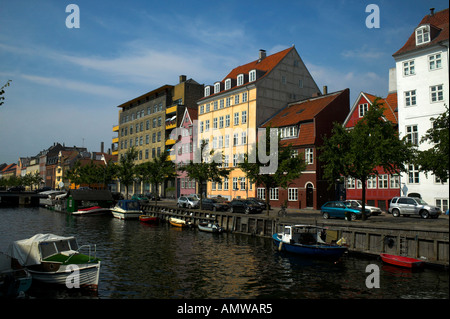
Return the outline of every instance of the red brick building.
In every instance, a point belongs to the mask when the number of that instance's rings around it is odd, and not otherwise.
[[[279,207],[287,201],[288,208],[310,208],[319,209],[326,201],[336,199],[336,193],[334,187],[329,190],[329,182],[323,179],[322,165],[318,159],[319,153],[318,149],[323,143],[323,135],[330,136],[334,122],[343,123],[348,113],[349,107],[349,88],[345,90],[310,98],[289,104],[283,109],[264,123],[262,127],[278,128],[283,144],[291,144],[298,155],[304,157],[306,162],[306,169],[299,178],[292,181],[285,190],[281,187],[270,190],[270,194],[265,194],[265,188],[257,187],[257,195],[261,198],[269,197],[271,206]]]

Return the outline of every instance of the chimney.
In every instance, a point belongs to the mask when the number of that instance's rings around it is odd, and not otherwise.
[[[259,61],[264,60],[262,59],[266,58],[266,51],[262,49],[260,49],[259,52]]]
[[[328,93],[327,86],[323,86],[323,95],[327,95]]]
[[[430,8],[430,16],[434,16],[434,12],[435,8]]]
[[[101,142],[101,153],[104,153],[104,142]]]
[[[179,83],[182,83],[186,81],[186,75],[180,75],[179,78]]]

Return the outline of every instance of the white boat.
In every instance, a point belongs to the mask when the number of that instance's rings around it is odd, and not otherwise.
[[[108,213],[112,210],[109,208],[104,208],[100,206],[93,206],[91,207],[90,207],[79,209],[76,211],[72,213],[72,215],[81,216],[92,215],[96,215],[101,214]]]
[[[133,200],[119,200],[117,204],[111,210],[114,217],[121,219],[138,219],[140,215],[144,214],[143,213],[140,208],[140,206],[139,201]]]
[[[98,289],[100,267],[101,261],[95,255],[96,250],[92,251],[90,245],[78,246],[75,237],[65,237],[52,234],[37,234],[31,238],[13,242],[9,248],[9,255],[17,259],[20,264],[26,268],[30,272],[33,279],[45,283],[64,285],[69,288],[87,287],[93,289]],[[88,254],[81,254],[80,249],[88,249]]]
[[[207,232],[216,233],[221,233],[225,230],[216,222],[214,223],[212,222],[202,222],[198,224],[198,226],[199,230]]]
[[[171,217],[169,218],[169,222],[172,226],[184,228],[182,227],[190,227],[192,223],[189,221],[184,220],[179,218]]]

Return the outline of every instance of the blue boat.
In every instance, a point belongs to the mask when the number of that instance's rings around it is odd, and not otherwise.
[[[283,232],[273,234],[274,245],[277,247],[278,251],[282,251],[301,255],[320,258],[338,259],[347,251],[347,247],[339,245],[345,242],[342,240],[338,241],[340,244],[334,243],[325,243],[327,228],[310,225],[286,225]]]

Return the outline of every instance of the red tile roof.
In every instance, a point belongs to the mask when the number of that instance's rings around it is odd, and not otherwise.
[[[193,124],[194,120],[197,120],[198,118],[198,109],[196,108],[191,108],[187,107],[187,111],[189,115],[190,119]]]
[[[449,10],[448,8],[431,15],[429,14],[424,17],[418,26],[429,24],[432,28],[436,29],[437,33],[433,36],[433,32],[430,32],[433,37],[430,41],[429,43],[423,44],[416,46],[415,31],[413,32],[406,42],[403,47],[393,54],[394,57],[413,50],[428,47],[436,44],[444,40],[448,41],[449,37]]]
[[[391,93],[385,98],[379,98],[379,101],[378,101],[381,106],[385,108],[383,114],[385,118],[394,124],[398,124],[398,114],[397,105],[398,107],[397,98],[397,93],[395,92],[396,93]],[[365,93],[364,93],[367,98],[369,98],[371,103],[373,103],[377,97],[371,94]]]
[[[300,125],[299,134],[298,138],[289,139],[285,139],[281,141],[282,146],[283,145],[287,145],[291,144],[293,146],[311,145],[315,143],[315,126],[314,122],[307,122],[309,123],[304,123]]]
[[[266,122],[264,123],[262,127],[282,127],[297,124],[304,121],[308,121],[313,120],[315,116],[341,94],[343,91],[332,93],[324,96],[314,97],[301,101],[289,104],[286,108],[283,109]]]
[[[228,74],[224,78],[220,83],[224,83],[226,79],[232,79],[236,80],[239,74],[244,74],[248,75],[251,70],[255,70],[259,71],[261,75],[258,76],[255,82],[259,80],[269,74],[272,69],[280,63],[282,59],[286,57],[287,54],[293,50],[295,50],[294,46],[286,49],[268,56],[262,59],[258,59],[244,65],[239,66],[235,68]],[[199,100],[209,98],[217,94],[220,94],[229,90],[222,90],[221,92],[204,97]],[[242,86],[233,86],[230,90],[232,90]],[[247,82],[242,85],[243,86],[246,85],[251,82]]]

